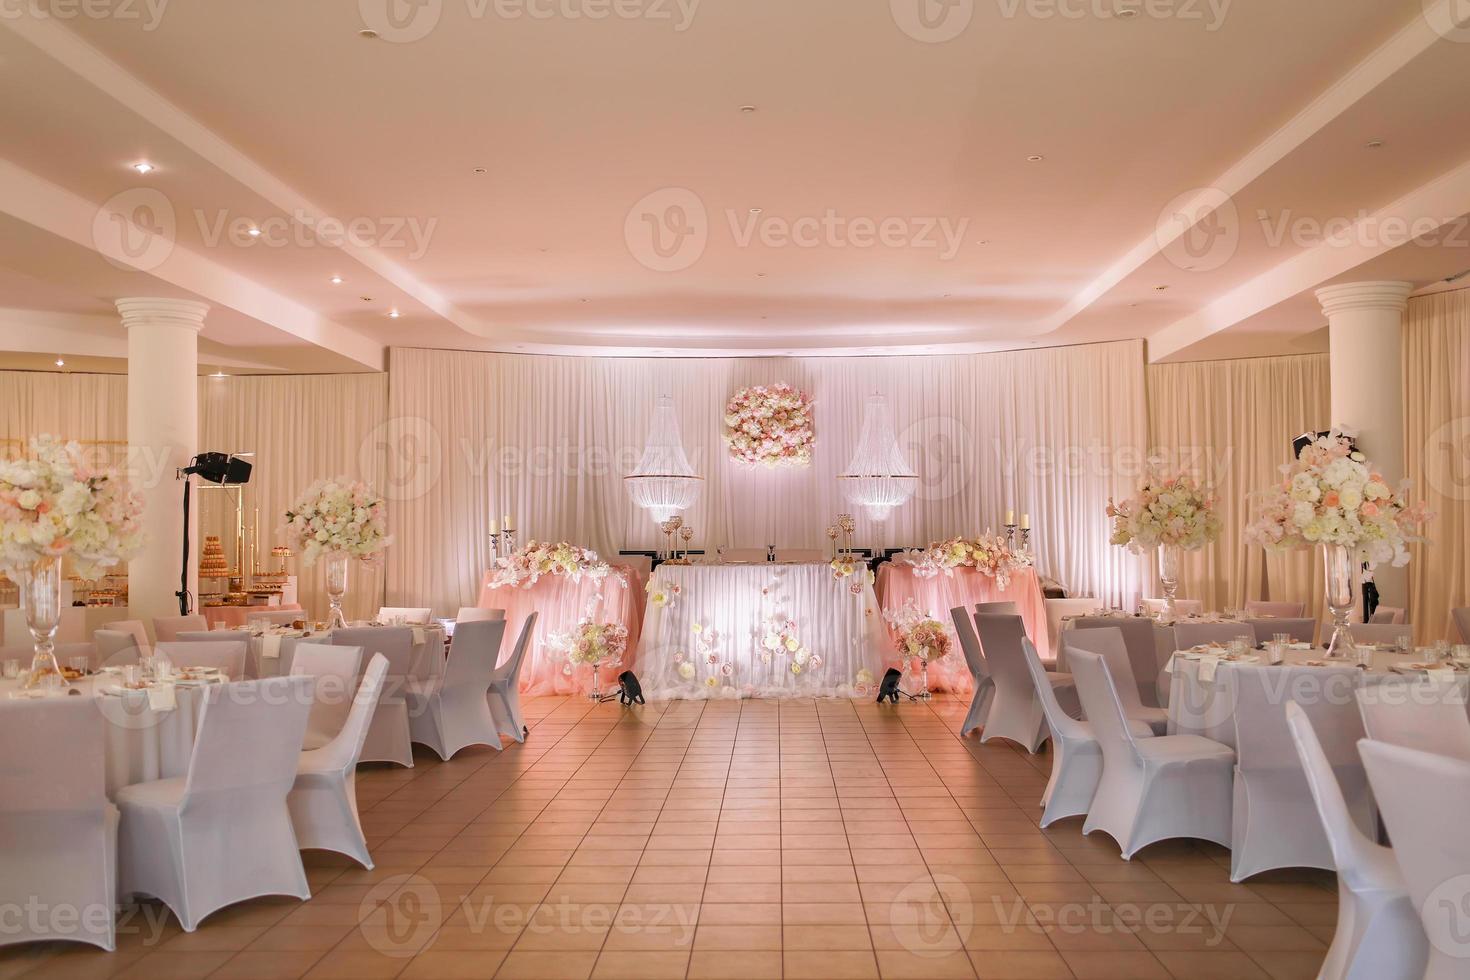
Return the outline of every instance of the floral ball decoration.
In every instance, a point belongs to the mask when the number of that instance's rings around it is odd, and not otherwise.
[[[911,596],[902,607],[884,614],[900,652],[905,657],[916,657],[930,663],[947,656],[951,649],[951,639],[945,625],[918,606]]]
[[[17,572],[63,556],[71,558],[77,576],[94,581],[107,569],[134,556],[142,543],[141,519],[142,501],[118,470],[89,467],[75,442],[64,443],[51,436],[38,436],[30,440],[28,458],[0,462],[0,569]]]
[[[1187,551],[1199,550],[1220,537],[1221,521],[1215,510],[1215,497],[1199,483],[1185,474],[1151,475],[1145,479],[1136,496],[1118,503],[1108,502],[1107,513],[1112,522],[1111,544],[1125,546],[1137,553],[1160,545],[1175,546]]]
[[[289,542],[301,554],[304,565],[310,566],[322,555],[344,554],[371,561],[393,541],[387,532],[386,511],[383,499],[365,482],[339,478],[315,481],[286,511],[284,528]]]
[[[1373,568],[1386,562],[1396,567],[1409,563],[1408,542],[1422,540],[1416,529],[1433,517],[1422,504],[1410,504],[1405,497],[1406,482],[1395,490],[1362,454],[1353,449],[1350,437],[1335,430],[1305,447],[1296,461],[1282,467],[1283,479],[1274,487],[1257,495],[1257,517],[1246,529],[1246,539],[1272,550],[1287,550],[1324,544],[1346,546],[1357,560]]]
[[[620,623],[601,623],[583,620],[565,642],[569,662],[573,665],[596,665],[606,662],[619,665],[626,651],[628,639],[628,629]]]
[[[782,384],[746,387],[736,392],[727,405],[724,418],[726,429],[723,436],[731,458],[738,462],[768,466],[810,466],[815,439],[812,416],[812,398],[789,385]]]

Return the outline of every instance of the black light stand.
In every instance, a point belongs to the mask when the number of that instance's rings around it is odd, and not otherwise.
[[[184,480],[182,552],[180,588],[176,595],[179,601],[180,615],[189,615],[192,609],[192,597],[188,590],[188,573],[190,557],[190,542],[189,537],[192,476],[197,475],[210,482],[218,484],[241,485],[248,483],[253,468],[252,464],[232,454],[216,452],[206,452],[195,456],[188,467],[178,470],[177,477]]]

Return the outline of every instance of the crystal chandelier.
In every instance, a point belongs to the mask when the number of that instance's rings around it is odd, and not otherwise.
[[[859,442],[846,473],[839,475],[838,479],[848,500],[863,507],[870,518],[877,522],[885,521],[893,509],[907,502],[917,489],[918,478],[903,458],[895,436],[892,419],[884,396],[876,393],[868,398]]]
[[[645,450],[634,472],[624,478],[631,499],[639,506],[647,510],[656,524],[660,524],[694,504],[698,498],[704,479],[696,475],[683,447],[678,421],[671,395],[661,395],[658,399],[651,423]]]

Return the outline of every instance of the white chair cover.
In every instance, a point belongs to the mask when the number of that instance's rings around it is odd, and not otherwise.
[[[1168,713],[1166,709],[1144,705],[1134,676],[1126,645],[1121,630],[1114,628],[1069,630],[1064,642],[1070,658],[1071,652],[1079,649],[1100,655],[1106,661],[1123,705],[1126,718],[1142,723],[1152,735],[1166,734],[1168,723]]]
[[[1205,611],[1203,601],[1196,599],[1177,599],[1175,604],[1176,608],[1176,615],[1181,617],[1202,615]],[[1159,599],[1140,599],[1140,607],[1152,615],[1157,616],[1163,614],[1165,607],[1165,600]]]
[[[151,647],[151,642],[143,622],[139,620],[123,620],[104,623],[100,629],[111,631],[129,633],[134,637],[135,645],[140,648],[145,650]]]
[[[299,848],[328,850],[348,855],[370,870],[374,866],[360,821],[355,792],[355,771],[389,665],[387,659],[375,653],[363,674],[345,721],[336,737],[319,748],[303,751],[299,757],[295,780],[287,801]]]
[[[1428,944],[1407,894],[1406,887],[1391,850],[1372,842],[1361,830],[1342,795],[1335,766],[1324,751],[1307,714],[1299,704],[1287,702],[1284,712],[1310,791],[1326,833],[1337,872],[1338,894],[1337,924],[1333,940],[1318,976],[1323,980],[1415,980],[1422,975]]]
[[[478,607],[460,607],[456,616],[456,624],[468,622],[484,621],[505,620],[507,612],[503,609],[493,609]]]
[[[1083,616],[1096,610],[1100,602],[1095,598],[1048,598],[1044,599],[1051,644],[1050,657],[1055,660],[1061,647],[1061,635],[1065,625],[1063,621],[1065,617]]]
[[[775,554],[776,562],[806,562],[811,563],[822,562],[825,557],[821,549],[777,548]]]
[[[1245,603],[1244,610],[1247,617],[1256,618],[1264,618],[1271,617],[1287,619],[1297,619],[1305,616],[1306,604],[1302,602],[1281,602],[1258,600],[1249,600]]]
[[[1349,633],[1355,643],[1377,644],[1397,644],[1406,649],[1411,649],[1413,645],[1413,626],[1405,624],[1375,624],[1352,623],[1349,627]],[[1323,638],[1331,635],[1330,627],[1324,627]]]
[[[311,750],[321,748],[333,740],[342,732],[354,703],[353,694],[357,688],[362,659],[362,648],[318,643],[299,643],[295,646],[290,667],[290,675],[313,677],[313,700],[304,741],[304,749]]]
[[[208,623],[205,617],[201,615],[186,615],[188,616],[156,617],[153,620],[155,640],[160,643],[178,640],[180,631],[201,631],[208,630]]]
[[[1164,662],[1160,655],[1157,624],[1144,617],[1130,617],[1120,618],[1099,616],[1095,617],[1081,617],[1073,621],[1073,630],[1081,630],[1102,628],[1121,630],[1125,643],[1141,703],[1147,707],[1161,707],[1164,702],[1159,689],[1158,677]]]
[[[193,667],[218,668],[231,682],[244,678],[247,644],[244,640],[222,640],[214,639],[209,641],[182,641],[158,643],[157,653],[167,657],[172,664],[181,669]]]
[[[105,796],[104,716],[88,698],[0,703],[0,832],[0,908],[10,911],[0,929],[0,946],[35,940],[62,939],[93,944],[108,950],[115,949],[116,860],[117,812]],[[35,904],[41,914],[26,912]]]
[[[963,738],[971,731],[983,728],[995,693],[995,688],[973,627],[970,613],[962,607],[956,607],[949,610],[974,686],[970,706],[962,722],[959,734]]]
[[[311,702],[311,678],[278,677],[209,687],[205,695],[187,776],[130,785],[118,791],[116,799],[122,817],[118,844],[120,894],[156,896],[174,912],[186,932],[193,932],[203,918],[226,905],[263,895],[289,895],[304,899],[311,897],[285,801],[294,778]]]
[[[650,576],[652,569],[652,558],[645,554],[620,554],[617,558],[610,560],[612,564],[628,567],[644,577]]]
[[[519,690],[519,676],[539,613],[533,612],[525,620],[513,651],[509,658],[497,666],[491,678],[487,698],[498,733],[524,744],[528,730],[520,707]]]
[[[1256,643],[1261,644],[1271,641],[1276,633],[1288,633],[1292,642],[1311,644],[1315,642],[1316,621],[1311,618],[1250,618],[1243,621],[1250,627]]]
[[[979,602],[974,604],[973,611],[977,614],[988,614],[1021,615],[1018,603],[1014,601],[994,601],[992,602]]]
[[[1470,972],[1470,934],[1466,930],[1466,909],[1470,907],[1470,838],[1465,834],[1464,821],[1470,810],[1470,763],[1442,756],[1366,739],[1358,745],[1372,788],[1394,846],[1394,855],[1430,945],[1424,980],[1463,980]]]
[[[446,761],[469,745],[487,745],[499,750],[501,745],[495,720],[489,706],[488,693],[506,626],[506,620],[459,623],[444,672],[423,691],[406,690],[412,741],[427,745]]]
[[[1115,686],[1102,657],[1080,649],[1068,655],[1084,710],[1103,755],[1103,771],[1083,829],[1085,835],[1101,829],[1119,844],[1124,860],[1150,844],[1171,838],[1202,838],[1228,847],[1231,839],[1231,801],[1234,754],[1227,746],[1199,736],[1185,735],[1137,738],[1128,726]]]
[[[400,623],[418,625],[425,625],[429,623],[432,612],[431,608],[425,607],[380,607],[377,616],[377,623]]]
[[[1072,718],[1062,709],[1032,644],[1028,638],[1023,644],[1025,655],[1024,662],[1040,701],[1052,739],[1053,757],[1049,780],[1041,801],[1043,811],[1040,826],[1044,828],[1058,820],[1086,814],[1092,802],[1103,769],[1103,757],[1089,724]]]
[[[1253,628],[1247,624],[1231,622],[1219,623],[1178,622],[1174,627],[1176,645],[1179,650],[1186,650],[1197,645],[1214,643],[1227,644],[1238,636],[1245,636],[1254,646],[1255,636]]]
[[[1388,624],[1401,625],[1406,623],[1406,613],[1403,607],[1392,607],[1379,605],[1370,618],[1370,624]]]
[[[147,652],[152,652],[145,646],[140,648],[135,634],[129,631],[119,631],[100,629],[94,632],[94,644],[96,651],[96,661],[98,666],[119,666],[138,663],[140,656]]]
[[[1470,762],[1470,717],[1467,713],[1467,690],[1458,683],[1442,683],[1409,679],[1362,686],[1356,694],[1366,736],[1376,741],[1447,756]]]
[[[332,633],[332,645],[359,647],[370,660],[372,654],[382,654],[388,661],[388,672],[378,704],[373,716],[361,755],[361,762],[391,762],[407,767],[413,767],[408,711],[404,692],[408,684],[412,665],[412,629],[406,626],[389,628],[380,627],[339,629]]]
[[[995,694],[981,738],[982,744],[998,737],[1018,743],[1033,755],[1049,735],[1040,699],[1025,664],[1024,623],[1019,615],[977,614],[974,618],[984,657],[995,685]],[[1048,673],[1047,678],[1059,703],[1070,713],[1078,711],[1072,676],[1065,673]]]
[[[1364,734],[1354,695],[1361,674],[1355,666],[1325,668],[1236,664],[1220,674],[1216,683],[1226,683],[1233,714],[1237,758],[1232,829],[1231,880],[1237,883],[1262,872],[1287,867],[1335,868],[1332,849],[1297,754],[1281,750],[1293,742],[1286,722],[1285,705],[1294,701],[1309,720],[1336,776],[1341,796],[1361,827],[1372,827],[1372,802],[1356,752],[1356,743]]]

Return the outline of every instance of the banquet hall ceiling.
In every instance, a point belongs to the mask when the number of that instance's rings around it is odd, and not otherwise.
[[[579,353],[730,354],[982,350],[1146,337],[1152,359],[1253,355],[1323,349],[1323,323],[1311,290],[1330,281],[1395,276],[1426,285],[1470,269],[1470,106],[1456,96],[1470,81],[1470,29],[1455,30],[1434,0],[1138,0],[352,0],[185,3],[166,0],[26,0],[3,6],[0,34],[0,282],[0,366],[26,366],[49,353],[114,357],[123,340],[111,303],[128,295],[196,296],[212,304],[202,357],[212,370],[377,370],[389,345]]]

